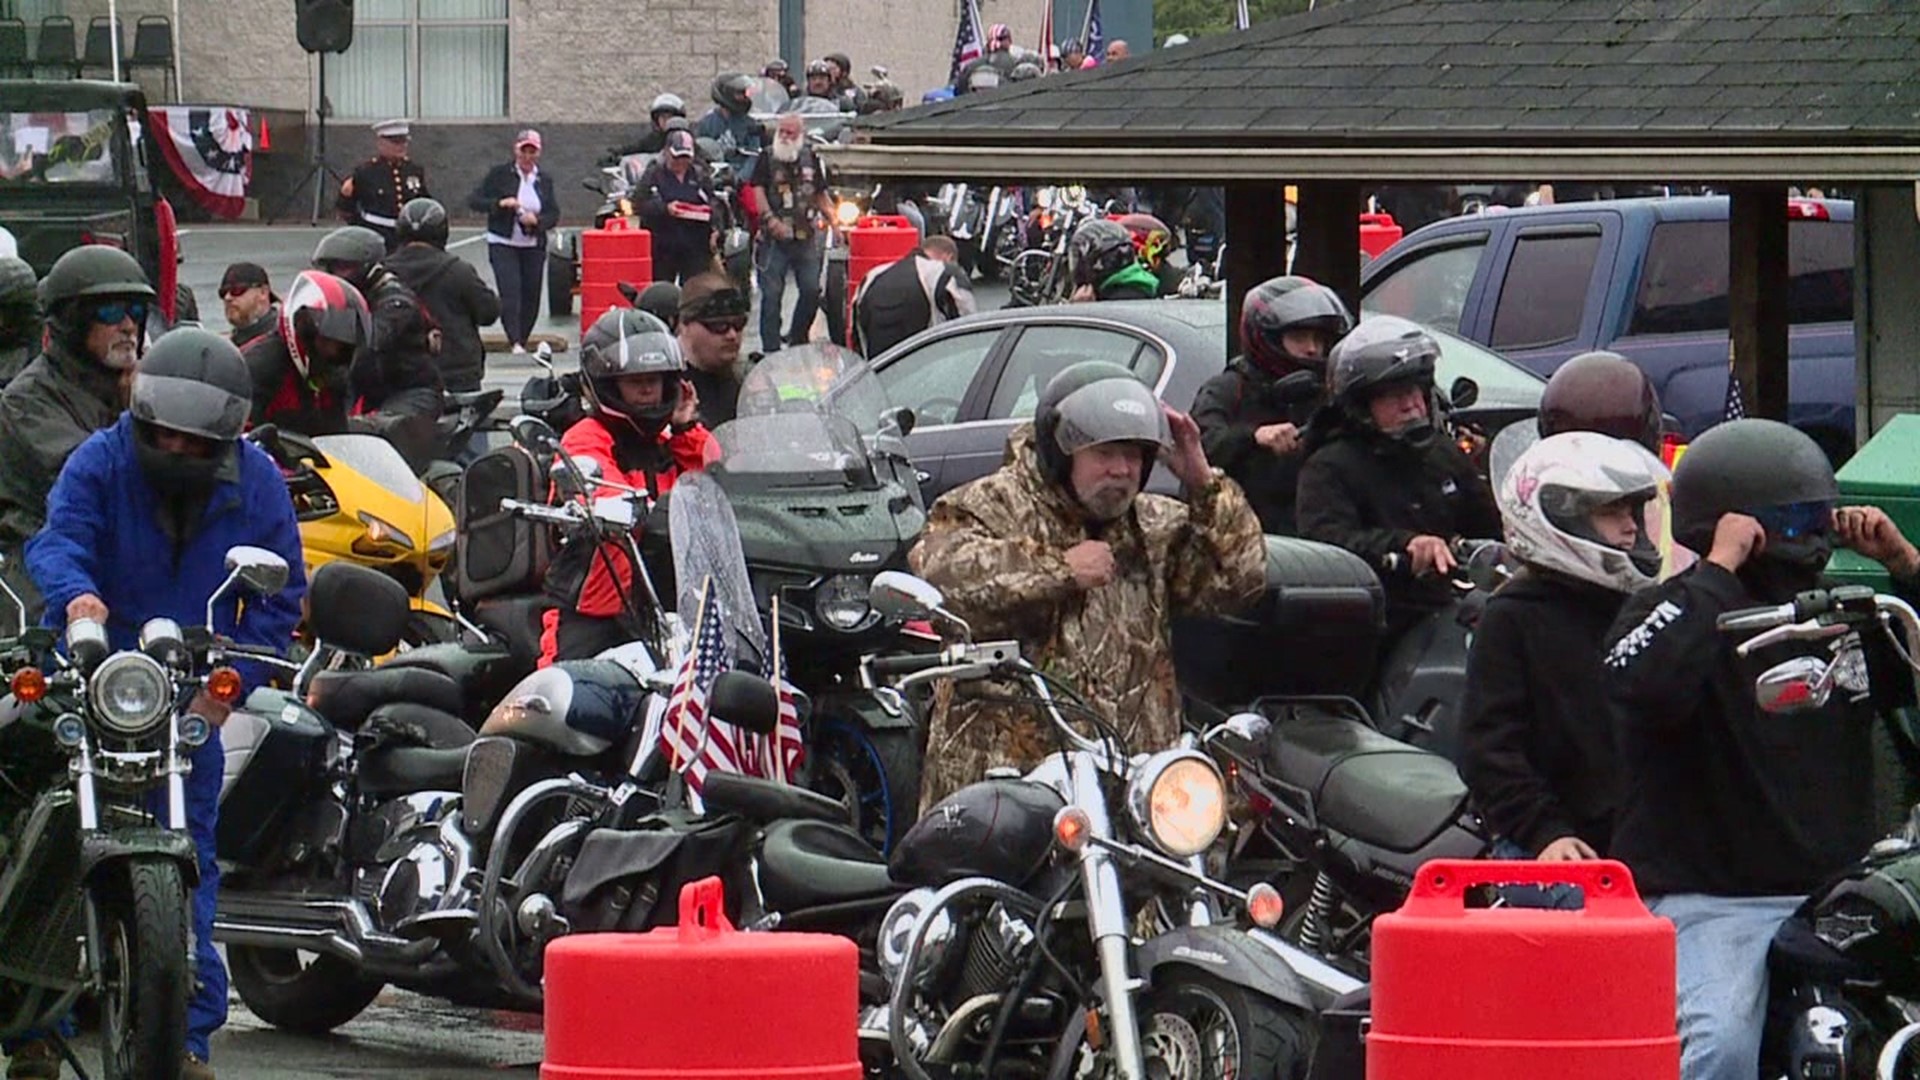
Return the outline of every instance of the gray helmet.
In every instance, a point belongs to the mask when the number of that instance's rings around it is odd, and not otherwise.
[[[678,340],[662,321],[647,312],[618,306],[601,315],[581,338],[581,368],[589,399],[601,415],[627,421],[645,434],[656,434],[667,423],[680,400],[680,374],[685,367]],[[623,404],[616,381],[623,376],[656,373],[666,376],[660,403],[636,411]]]
[[[1125,227],[1114,221],[1102,217],[1089,220],[1076,228],[1069,242],[1069,264],[1074,285],[1097,285],[1138,259],[1131,235]]]
[[[672,281],[656,281],[640,292],[635,305],[638,309],[659,319],[671,329],[677,325],[682,295],[680,287]]]
[[[1032,61],[1022,61],[1014,66],[1008,75],[1008,80],[1016,82],[1040,78],[1043,74],[1040,65]]]
[[[651,116],[657,117],[662,113],[685,117],[685,104],[682,98],[672,93],[661,93],[653,99],[649,111]]]
[[[1072,455],[1088,447],[1115,442],[1136,442],[1146,446],[1146,469],[1150,472],[1157,449],[1171,447],[1171,431],[1155,392],[1126,367],[1107,361],[1084,361],[1067,367],[1049,381],[1041,393],[1035,411],[1036,447],[1044,473],[1064,487],[1069,481]]]
[[[402,206],[395,227],[396,237],[401,243],[423,242],[444,250],[449,237],[449,219],[445,207],[437,200],[423,197],[412,199]]]
[[[29,263],[16,257],[0,257],[0,305],[32,305],[37,303],[37,276]]]
[[[379,234],[364,226],[345,226],[334,230],[323,237],[313,252],[311,263],[312,267],[343,277],[357,285],[364,281],[366,271],[383,259],[386,253],[386,243]],[[346,265],[360,267],[359,275],[342,272]]]
[[[1353,420],[1371,428],[1370,401],[1379,389],[1395,384],[1412,383],[1423,388],[1429,396],[1427,421],[1385,434],[1416,447],[1430,443],[1435,433],[1434,422],[1437,403],[1432,394],[1436,364],[1440,354],[1438,343],[1419,325],[1394,316],[1377,316],[1365,319],[1333,348],[1329,360],[1331,370],[1331,394]]]
[[[134,297],[152,300],[156,295],[139,263],[124,250],[112,246],[90,244],[74,248],[61,256],[38,286],[41,304],[49,313],[64,301],[85,297]]]
[[[1674,539],[1696,551],[1708,551],[1719,519],[1726,513],[1744,513],[1760,520],[1769,531],[1764,556],[1789,562],[1825,560],[1827,523],[1839,492],[1830,460],[1810,436],[1784,423],[1763,419],[1743,419],[1716,425],[1692,441],[1674,472],[1670,498]]]
[[[182,327],[158,337],[142,357],[131,385],[130,411],[135,420],[223,443],[239,438],[249,417],[252,387],[248,369],[238,348],[223,336],[197,327]]]

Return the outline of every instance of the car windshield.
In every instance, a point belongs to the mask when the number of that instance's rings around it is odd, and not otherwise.
[[[10,184],[51,185],[78,184],[118,184],[119,176],[116,160],[116,109],[98,109],[74,112],[0,112],[0,179]]]
[[[730,477],[753,477],[774,486],[869,485],[874,479],[865,439],[879,435],[882,417],[889,407],[889,399],[869,366],[855,353],[829,345],[810,345],[780,351],[763,359],[747,374],[737,397],[736,417],[713,431],[710,467]]]

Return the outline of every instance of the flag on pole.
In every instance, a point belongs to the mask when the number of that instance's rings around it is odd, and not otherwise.
[[[1250,14],[1248,0],[1237,0],[1236,21],[1236,30],[1247,30],[1250,26]]]
[[[965,67],[984,54],[985,44],[981,35],[981,17],[978,8],[978,0],[961,0],[960,20],[953,51],[949,85],[957,84],[960,74]]]
[[[1099,0],[1090,0],[1083,26],[1081,37],[1088,57],[1104,63],[1104,36],[1099,9]]]
[[[781,630],[778,597],[773,600],[772,614],[773,618],[771,649],[773,663],[772,680],[777,692],[778,704],[778,717],[772,740],[772,760],[766,774],[785,782],[791,782],[804,758],[804,740],[797,707],[796,689],[787,678],[788,669],[780,639]]]
[[[1058,69],[1059,63],[1055,50],[1054,33],[1053,0],[1043,0],[1043,17],[1041,21],[1039,51],[1043,61],[1044,70],[1050,72]]]
[[[1737,374],[1729,371],[1728,386],[1723,419],[1729,421],[1746,418],[1742,388]]]
[[[662,719],[661,741],[674,771],[685,775],[689,789],[697,795],[703,788],[706,776],[713,770],[741,772],[741,733],[726,722],[712,721],[706,710],[707,694],[717,676],[726,669],[725,622],[713,595],[713,582],[704,581],[693,631],[693,643],[676,674],[674,689]]]

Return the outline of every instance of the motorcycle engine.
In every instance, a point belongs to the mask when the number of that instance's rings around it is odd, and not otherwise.
[[[472,868],[471,847],[458,824],[457,801],[435,795],[431,806],[422,807],[415,802],[427,796],[412,796],[381,808],[378,813],[390,826],[388,837],[372,863],[359,868],[357,892],[381,929],[391,932],[409,919],[462,902],[465,892],[464,882]]]
[[[947,1002],[951,1008],[978,995],[1007,992],[1036,941],[1034,930],[1025,920],[1008,911],[1004,905],[995,903],[974,926],[969,936],[955,994]]]

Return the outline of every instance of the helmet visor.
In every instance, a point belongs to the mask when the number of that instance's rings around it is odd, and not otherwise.
[[[1070,456],[1091,446],[1119,442],[1134,442],[1165,449],[1172,447],[1170,428],[1161,405],[1151,389],[1136,381],[1121,379],[1107,379],[1081,387],[1062,399],[1058,408],[1060,419],[1056,432],[1056,440],[1062,452]]]
[[[251,405],[249,400],[205,381],[183,377],[136,373],[130,397],[130,410],[135,418],[163,428],[222,442],[237,438],[245,425]]]
[[[1762,526],[1770,539],[1794,540],[1825,536],[1831,529],[1835,503],[1830,500],[1814,500],[1761,508],[1754,511],[1752,515]]]

